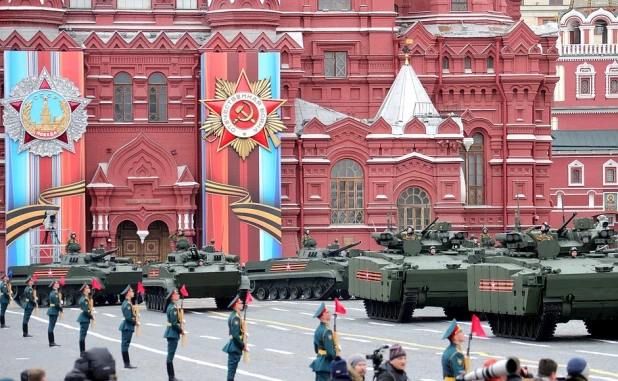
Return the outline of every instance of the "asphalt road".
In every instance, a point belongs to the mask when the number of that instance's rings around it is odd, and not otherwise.
[[[251,362],[240,364],[236,380],[273,380],[309,381],[315,378],[308,366],[314,357],[312,340],[314,330],[318,323],[312,316],[320,303],[309,301],[254,301],[247,310]],[[343,301],[348,314],[339,316],[337,323],[343,357],[355,353],[371,354],[379,345],[397,343],[403,345],[408,354],[406,371],[410,380],[442,380],[440,359],[447,342],[441,338],[449,323],[439,308],[428,308],[415,311],[413,323],[397,324],[369,320],[366,316],[361,301]],[[488,339],[473,339],[471,352],[473,368],[479,367],[490,357],[516,356],[534,372],[539,358],[550,357],[560,364],[559,373],[565,375],[567,362],[573,355],[587,358],[592,370],[591,380],[618,381],[618,341],[605,341],[590,339],[581,321],[558,325],[555,340],[545,343],[524,342],[494,337],[484,321]],[[55,332],[56,341],[61,347],[49,348],[47,344],[47,322],[46,309],[40,309],[39,315],[33,315],[30,324],[30,332],[34,338],[23,338],[21,332],[22,310],[14,308],[7,311],[7,323],[12,328],[0,330],[0,348],[2,359],[0,375],[18,379],[21,371],[28,368],[39,367],[47,370],[47,380],[63,380],[79,354],[78,338],[77,309],[66,309],[64,320],[59,321]],[[185,303],[186,315],[187,346],[179,346],[175,361],[176,376],[183,380],[226,380],[227,355],[221,351],[228,338],[226,321],[230,311],[216,310],[212,299],[189,300]],[[121,320],[120,305],[96,308],[97,327],[89,331],[86,343],[87,347],[102,346],[109,348],[116,360],[119,379],[167,380],[165,367],[166,341],[163,337],[166,321],[164,314],[141,309],[142,336],[134,337],[130,353],[132,362],[138,369],[124,370],[121,357],[119,324]],[[333,301],[326,303],[333,311]]]

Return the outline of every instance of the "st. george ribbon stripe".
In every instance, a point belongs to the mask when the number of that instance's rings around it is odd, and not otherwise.
[[[230,204],[230,208],[240,220],[265,232],[276,240],[281,244],[281,209],[267,205],[253,202],[248,190],[242,187],[218,183],[210,180],[206,180],[205,185],[206,192],[215,195],[228,196],[240,198],[241,199]]]
[[[38,204],[21,207],[7,212],[6,217],[6,246],[9,246],[16,240],[31,229],[44,225],[44,220],[48,211],[57,212],[60,207],[49,201],[54,198],[78,195],[85,193],[85,181],[80,181],[75,183],[59,187],[50,188],[40,193],[38,200]]]

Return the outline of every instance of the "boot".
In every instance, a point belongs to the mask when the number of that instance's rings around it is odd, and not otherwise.
[[[122,352],[122,356],[124,364],[124,368],[127,369],[136,369],[137,367],[131,365],[128,351],[126,352]]]
[[[85,341],[79,341],[80,355],[81,356],[86,351],[85,346]]]
[[[182,381],[176,378],[175,377],[173,362],[168,362],[167,365],[167,369],[169,380],[170,381]]]
[[[6,322],[5,320],[5,316],[1,316],[0,319],[0,329],[6,329],[11,328],[5,324]]]
[[[49,348],[50,347],[54,347],[61,346],[55,343],[54,333],[48,333]]]
[[[33,337],[33,336],[28,334],[28,325],[26,324],[22,324],[23,332],[23,337]]]

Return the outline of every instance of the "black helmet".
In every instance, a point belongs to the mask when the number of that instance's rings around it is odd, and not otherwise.
[[[483,232],[488,231],[488,228],[484,226],[482,229]]]
[[[414,228],[412,225],[408,225],[408,228],[407,226],[406,230],[410,229],[414,232],[415,229]]]
[[[573,251],[577,251],[577,248],[575,247],[571,247],[570,251],[573,252]]]
[[[309,234],[310,230],[308,228],[304,228],[304,230],[305,234]]]
[[[436,249],[435,246],[431,246],[430,249],[430,250],[434,249],[435,250]]]

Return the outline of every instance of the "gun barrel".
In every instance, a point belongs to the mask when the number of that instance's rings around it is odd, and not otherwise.
[[[329,255],[336,255],[342,252],[343,251],[355,246],[359,245],[361,242],[362,241],[358,241],[354,242],[341,248],[329,251]]]
[[[562,225],[557,231],[558,235],[559,235],[565,230],[567,225],[574,219],[577,214],[577,212],[573,212],[572,216],[562,224]]]
[[[240,260],[240,256],[236,255],[225,254],[225,260],[228,262],[238,263]]]
[[[431,227],[435,224],[439,217],[436,217],[426,228],[421,231],[421,236],[424,236]]]
[[[90,257],[90,261],[95,261],[99,260],[112,253],[116,252],[120,250],[120,248],[116,248],[99,254],[92,254]]]

